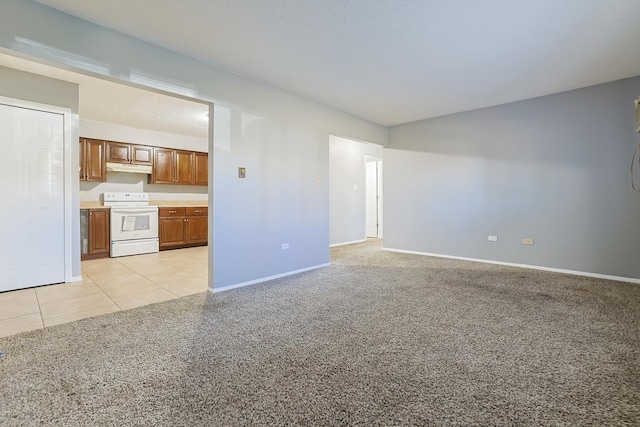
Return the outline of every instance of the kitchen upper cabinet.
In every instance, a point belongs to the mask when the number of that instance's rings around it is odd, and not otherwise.
[[[110,252],[110,213],[109,209],[103,208],[98,209],[81,209],[81,221],[82,253],[81,259],[84,260],[108,257]]]
[[[114,142],[109,141],[107,144],[107,162],[120,163],[129,163],[129,154],[130,144]]]
[[[175,177],[174,184],[185,185],[193,185],[194,161],[194,153],[189,151],[175,150]]]
[[[80,180],[87,181],[98,181],[102,182],[106,181],[106,160],[105,155],[106,145],[105,141],[86,138],[80,138]]]
[[[190,151],[154,148],[153,169],[152,175],[149,178],[149,183],[156,184],[166,184],[189,185],[193,185],[194,181],[194,153]]]
[[[149,183],[158,184],[173,184],[174,182],[173,176],[174,164],[174,150],[155,148],[154,151],[153,167],[152,174],[149,178]]]
[[[151,166],[152,172],[147,181],[151,184],[194,185],[208,186],[208,154],[203,152],[197,152],[185,150],[138,145],[120,142],[99,140],[88,138],[80,138],[80,180],[89,181],[99,181],[103,182],[107,180],[107,163],[116,163]]]
[[[147,146],[135,145],[124,143],[108,141],[107,144],[107,154],[106,161],[113,163],[120,163],[144,165],[152,166],[153,162],[153,147]]]
[[[194,154],[194,185],[208,186],[208,153],[196,152]]]
[[[132,164],[144,165],[153,166],[153,147],[147,146],[135,145],[131,145],[130,150],[130,156]]]

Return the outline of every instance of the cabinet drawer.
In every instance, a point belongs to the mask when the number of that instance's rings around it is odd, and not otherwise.
[[[185,208],[183,207],[160,207],[159,210],[159,217],[177,217],[179,216],[184,217],[185,215]]]
[[[206,207],[186,207],[186,215],[189,216],[207,216],[208,214],[208,208]]]

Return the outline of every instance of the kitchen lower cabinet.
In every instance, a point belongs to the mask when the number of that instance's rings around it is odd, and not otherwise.
[[[109,257],[110,249],[110,212],[108,208],[98,208],[94,209],[81,209],[80,213],[81,225],[81,259],[86,260]]]
[[[185,234],[186,242],[190,245],[207,244],[208,238],[208,208],[202,208],[186,207],[186,221]]]
[[[159,244],[160,250],[180,248],[204,245],[208,243],[208,207],[159,207]]]

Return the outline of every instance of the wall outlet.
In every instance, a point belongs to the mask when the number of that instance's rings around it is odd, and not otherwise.
[[[488,241],[495,242],[499,241],[498,240],[498,237],[496,236],[488,236]]]
[[[287,243],[282,243],[281,248],[283,250],[289,249],[289,244]]]
[[[534,245],[534,239],[530,238],[523,238],[522,240],[522,244],[525,245]]]

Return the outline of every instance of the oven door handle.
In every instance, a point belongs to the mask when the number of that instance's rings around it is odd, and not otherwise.
[[[159,212],[157,208],[153,209],[144,208],[136,209],[117,209],[112,208],[112,214],[128,215],[143,214],[151,214]]]

